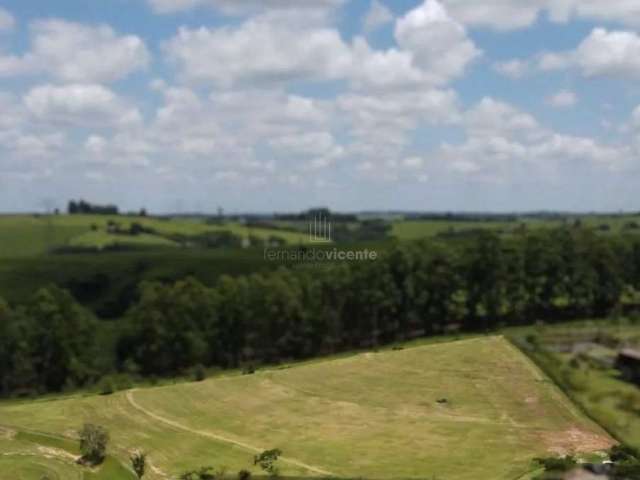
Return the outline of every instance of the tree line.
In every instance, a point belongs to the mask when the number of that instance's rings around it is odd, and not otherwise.
[[[233,277],[224,275],[214,286],[206,286],[191,278],[168,284],[156,282],[141,284],[139,300],[116,322],[101,321],[74,301],[69,293],[54,286],[38,291],[26,305],[12,306],[0,301],[0,395],[56,391],[90,384],[107,374],[122,373],[137,376],[167,376],[185,373],[195,367],[249,368],[262,364],[312,357],[357,348],[370,348],[401,340],[456,331],[489,331],[501,326],[527,324],[535,321],[604,316],[630,299],[633,291],[640,288],[640,239],[629,236],[601,235],[583,228],[562,228],[501,237],[487,231],[457,242],[428,241],[397,244],[376,261],[288,268],[271,272]]]
[[[69,215],[82,214],[109,215],[118,215],[119,211],[118,207],[114,205],[103,205],[93,204],[81,199],[77,201],[73,200],[68,202],[67,211]]]

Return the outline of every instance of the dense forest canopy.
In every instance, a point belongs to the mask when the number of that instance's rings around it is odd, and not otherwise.
[[[107,322],[77,304],[70,294],[54,286],[37,291],[27,305],[10,305],[0,301],[0,393],[4,395],[40,393],[91,384],[107,374],[122,373],[145,376],[178,375],[195,366],[235,367],[314,356],[451,331],[486,331],[504,325],[519,325],[541,320],[605,315],[613,309],[628,302],[632,292],[640,288],[640,240],[631,236],[603,236],[582,227],[519,233],[506,239],[490,232],[481,232],[472,237],[446,243],[437,240],[399,243],[376,261],[304,267],[235,277],[224,276],[210,288],[191,278],[170,284],[156,282],[140,284],[140,298],[120,320]]]

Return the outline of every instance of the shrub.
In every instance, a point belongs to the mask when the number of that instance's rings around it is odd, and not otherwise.
[[[244,469],[239,471],[237,476],[238,480],[250,480],[252,475],[250,471]]]
[[[106,451],[109,440],[109,433],[105,428],[97,425],[86,423],[79,432],[80,444],[80,451],[82,455],[81,460],[82,462],[97,465],[103,461],[106,455]]]
[[[144,476],[146,468],[146,454],[142,452],[135,452],[131,455],[130,459],[132,467],[138,478],[140,479]]]
[[[102,378],[99,383],[98,388],[100,395],[109,395],[119,391],[130,389],[133,385],[132,380],[129,375],[125,374],[114,374],[112,375],[108,375]]]
[[[194,381],[199,382],[200,382],[205,380],[207,375],[206,370],[204,366],[200,364],[197,364],[192,370],[192,374]]]
[[[254,456],[254,465],[258,465],[271,477],[277,477],[279,472],[278,468],[276,465],[278,458],[282,455],[282,451],[279,449],[270,449],[272,450],[267,450],[258,455]]]
[[[109,395],[113,394],[116,390],[115,386],[111,380],[109,378],[105,377],[99,383],[98,387],[100,395]]]
[[[537,458],[533,460],[538,463],[545,468],[545,471],[550,472],[567,472],[573,469],[577,466],[577,462],[574,456],[567,456],[565,457],[557,457]]]
[[[615,445],[609,450],[609,454],[611,461],[616,462],[631,460],[640,460],[640,452],[634,448],[629,446],[623,445]]]

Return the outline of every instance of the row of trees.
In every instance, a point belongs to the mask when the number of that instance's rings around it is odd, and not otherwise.
[[[113,205],[102,205],[92,204],[84,200],[70,200],[67,207],[67,212],[70,214],[86,214],[109,215],[118,215],[119,211],[117,206]]]
[[[588,231],[563,229],[504,240],[490,233],[482,233],[472,240],[452,246],[432,242],[399,245],[377,262],[336,265],[224,278],[213,288],[208,288],[191,279],[171,285],[152,283],[143,286],[140,301],[127,314],[128,329],[119,344],[118,357],[122,365],[131,359],[146,375],[178,372],[198,363],[227,367],[300,358],[354,348],[369,347],[400,340],[454,330],[485,331],[504,325],[526,324],[534,320],[605,315],[621,301],[625,289],[640,286],[640,244],[599,236]]]
[[[446,244],[435,241],[399,244],[376,261],[305,267],[237,277],[223,277],[210,288],[191,278],[173,284],[147,283],[141,286],[140,299],[118,324],[104,324],[76,304],[68,294],[54,287],[38,292],[27,306],[12,309],[4,303],[0,309],[0,392],[4,394],[29,391],[48,391],[88,383],[107,373],[116,371],[145,375],[174,375],[197,365],[232,367],[308,357],[451,331],[486,331],[502,325],[523,324],[538,320],[605,315],[625,298],[627,291],[640,288],[640,240],[599,235],[579,228],[537,232],[503,239],[486,231],[472,238]],[[108,328],[112,342],[98,345],[96,333]],[[103,354],[113,344],[113,356]]]

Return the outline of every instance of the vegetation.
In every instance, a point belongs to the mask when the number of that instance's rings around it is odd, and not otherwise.
[[[98,346],[95,331],[106,327],[56,286],[39,290],[24,307],[2,306],[4,357],[0,371],[0,393],[7,394],[54,391],[95,382],[101,376],[115,372],[148,376],[169,376],[188,373],[195,366],[230,368],[306,358],[456,330],[471,332],[488,331],[504,325],[522,325],[535,320],[601,316],[620,305],[640,283],[640,240],[600,236],[585,229],[563,229],[503,239],[487,231],[463,242],[399,244],[376,261],[332,264],[309,268],[286,269],[238,277],[222,276],[212,288],[192,278],[174,283],[145,282],[140,286],[138,299],[114,328],[109,324],[112,350],[106,354]]]
[[[640,345],[640,329],[637,321],[612,318],[607,321],[595,321],[575,322],[570,325],[553,325],[519,328],[509,332],[510,337],[559,385],[576,404],[620,441],[634,448],[640,448],[640,430],[638,426],[638,416],[640,412],[640,392],[636,386],[623,380],[613,365],[618,351],[626,346]]]
[[[263,445],[277,445],[285,452],[277,461],[282,477],[393,478],[435,478],[513,480],[531,470],[531,458],[548,456],[559,449],[576,452],[605,450],[613,441],[596,425],[584,417],[533,364],[502,337],[483,337],[451,342],[406,344],[403,350],[384,349],[322,361],[261,369],[251,376],[235,372],[196,383],[188,382],[120,392],[109,396],[77,395],[33,401],[0,401],[0,422],[15,431],[37,430],[61,437],[69,434],[69,417],[78,422],[89,421],[106,427],[112,435],[109,451],[125,464],[132,450],[141,448],[148,452],[146,480],[161,480],[163,474],[171,478],[207,465],[226,466],[229,473],[247,469],[257,478],[262,472],[259,465],[253,466],[253,458],[264,451]],[[17,440],[0,440],[8,451],[18,451]],[[436,402],[447,397],[447,405]]]
[[[106,429],[100,426],[88,423],[85,423],[79,434],[81,458],[82,462],[91,465],[98,465],[104,461],[109,440],[109,434]]]
[[[146,466],[147,462],[146,461],[147,455],[143,452],[136,451],[130,457],[131,465],[139,480],[144,477],[146,470]]]
[[[254,457],[254,465],[259,465],[261,469],[265,472],[271,477],[277,477],[279,473],[279,470],[276,464],[280,456],[282,455],[282,451],[279,449],[270,449],[272,450],[267,450]]]

